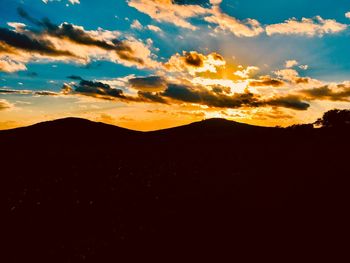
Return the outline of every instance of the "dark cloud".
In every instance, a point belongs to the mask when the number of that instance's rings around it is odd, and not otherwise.
[[[195,5],[206,6],[210,6],[210,0],[173,0],[171,1],[175,4],[182,5]]]
[[[284,85],[284,82],[282,80],[270,78],[271,77],[263,77],[259,80],[250,81],[249,84],[252,87],[259,87],[266,86],[279,87]]]
[[[206,88],[199,86],[192,87],[190,86],[173,84],[169,84],[168,88],[160,95],[171,99],[184,102],[191,103],[206,105],[210,107],[229,108],[237,108],[247,106],[252,106],[254,107],[258,105],[258,96],[248,91],[244,93],[236,93],[232,95],[218,94],[208,90]]]
[[[144,60],[140,58],[135,57],[132,52],[124,51],[121,51],[117,52],[117,53],[120,59],[127,61],[134,62],[141,65],[144,65]]]
[[[72,75],[71,76],[67,76],[68,79],[76,80],[80,80],[78,81],[83,80],[80,76]]]
[[[190,103],[202,104],[210,107],[227,108],[254,107],[259,107],[268,106],[290,108],[296,110],[306,110],[311,106],[305,102],[299,97],[295,95],[279,96],[264,100],[259,95],[251,93],[247,90],[243,93],[236,93],[232,95],[218,94],[208,90],[203,87],[193,87],[181,85],[170,84],[167,89],[159,95],[175,100]]]
[[[60,92],[66,95],[71,94],[79,94],[98,98],[108,100],[121,100],[125,102],[131,102],[146,101],[146,98],[136,97],[126,95],[122,89],[114,88],[107,84],[101,82],[95,81],[91,81],[80,78],[80,83],[71,85],[64,84]],[[76,79],[79,78],[75,75]]]
[[[81,45],[92,46],[98,47],[107,51],[113,51],[117,53],[120,58],[127,61],[131,61],[137,63],[141,65],[145,63],[143,60],[134,56],[134,53],[131,47],[125,41],[117,39],[113,39],[112,41],[108,42],[104,40],[97,39],[93,37],[87,32],[80,28],[73,25],[69,23],[64,23],[59,26],[54,24],[47,18],[42,19],[41,21],[31,17],[26,11],[22,9],[18,9],[19,14],[24,18],[38,26],[42,27],[45,30],[40,34],[47,34],[54,37],[66,39],[73,42]]]
[[[204,55],[199,54],[196,52],[186,52],[184,56],[184,59],[187,65],[193,66],[196,67],[202,67],[204,65],[203,56]]]
[[[167,88],[167,84],[166,80],[162,77],[156,76],[150,76],[148,77],[143,77],[135,78],[131,79],[128,81],[131,87],[141,91],[146,91],[144,92],[151,91],[161,91]]]
[[[63,56],[76,57],[71,52],[62,50],[57,50],[51,43],[47,41],[39,40],[30,37],[22,33],[17,32],[10,30],[6,28],[0,28],[0,41],[12,48],[23,50],[29,52],[37,53],[42,55],[57,56]]]
[[[8,94],[17,93],[17,90],[4,89],[0,89],[0,94]]]
[[[55,96],[59,95],[58,93],[49,91],[38,91],[33,93],[36,95],[43,96]]]
[[[304,89],[299,92],[310,99],[317,100],[344,101],[350,101],[350,85],[340,84],[339,84],[335,86],[326,85],[324,86],[311,89]]]
[[[79,84],[75,85],[75,92],[87,95],[96,96],[102,96],[106,98],[110,97],[113,98],[121,98],[121,99],[125,98],[123,91],[124,90],[112,88],[107,84],[106,84],[99,82],[85,80],[81,80]]]
[[[214,86],[210,88],[199,85],[185,84],[177,84],[169,82],[161,77],[153,76],[142,78],[136,78],[129,80],[129,84],[139,89],[137,96],[126,95],[122,89],[112,88],[110,85],[100,82],[84,80],[76,76],[71,76],[71,78],[80,80],[79,84],[74,84],[72,88],[68,83],[63,86],[61,93],[66,94],[78,94],[111,100],[116,99],[128,102],[144,102],[168,104],[175,103],[190,103],[219,108],[240,108],[244,107],[249,108],[264,107],[268,106],[276,108],[280,107],[298,110],[304,110],[308,109],[310,105],[302,100],[302,98],[296,95],[277,96],[267,99],[262,98],[260,95],[252,93],[248,90],[242,93],[229,94],[229,88],[218,86]],[[159,82],[165,87],[161,90],[155,91],[150,91],[152,83],[159,86]]]
[[[231,92],[231,88],[230,87],[226,87],[217,85],[212,87],[212,91],[215,93],[221,94],[225,93],[229,94]]]
[[[296,95],[287,95],[285,96],[277,96],[273,98],[260,102],[262,106],[263,105],[264,105],[280,107],[288,108],[296,110],[307,110],[310,106],[311,105],[307,103],[302,100],[303,99]]]
[[[30,54],[30,55],[37,54],[51,57],[64,56],[82,61],[86,61],[86,57],[82,57],[62,48],[56,48],[52,41],[47,40],[47,35],[61,40],[65,40],[76,44],[91,47],[97,47],[105,51],[115,52],[115,53],[120,60],[134,63],[137,65],[145,65],[144,59],[137,57],[128,40],[112,39],[101,39],[95,36],[95,34],[85,30],[82,28],[69,23],[64,23],[60,25],[57,25],[53,23],[47,18],[40,20],[33,18],[24,10],[19,7],[18,13],[24,18],[31,22],[36,28],[31,28],[19,30],[11,30],[7,28],[0,28],[0,53],[14,54],[21,50]]]
[[[50,35],[55,37],[68,39],[73,42],[84,45],[96,46],[106,50],[125,51],[132,52],[132,49],[126,44],[122,41],[115,39],[110,43],[105,41],[96,39],[92,37],[86,32],[80,28],[76,27],[73,25],[68,23],[64,23],[59,26],[54,24],[47,18],[42,19],[41,21],[36,19],[32,17],[22,8],[18,8],[18,13],[24,18],[36,25],[44,28],[45,32]]]
[[[59,93],[51,91],[44,91],[27,90],[23,90],[5,89],[0,89],[0,94],[9,94],[26,95],[30,95],[47,96],[55,96],[59,95]]]
[[[309,83],[309,80],[311,79],[303,77],[299,77],[295,79],[295,83],[298,84],[305,84]]]
[[[18,14],[23,18],[38,26],[42,26],[42,23],[38,20],[30,16],[23,8],[19,7],[17,9]]]
[[[166,99],[164,99],[161,95],[157,93],[147,92],[140,91],[139,90],[138,95],[141,101],[147,102],[151,102],[158,103],[166,104],[168,103]]]

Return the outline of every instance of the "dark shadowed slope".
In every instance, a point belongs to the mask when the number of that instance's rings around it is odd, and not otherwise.
[[[47,138],[52,137],[52,139],[58,139],[62,138],[67,139],[74,137],[75,139],[82,138],[87,139],[95,135],[105,135],[98,139],[103,139],[115,136],[119,136],[132,135],[140,133],[135,131],[103,123],[93,122],[85,119],[77,118],[65,118],[52,121],[43,122],[26,127],[16,128],[18,129],[6,130],[0,131],[0,136],[17,136],[18,138],[23,137],[29,138],[30,137],[39,138],[45,137]]]
[[[309,252],[331,242],[335,244],[346,232],[348,222],[349,186],[350,171],[348,149],[350,149],[349,131],[330,129],[286,129],[257,127],[218,119],[209,120],[167,130],[145,133],[131,131],[112,126],[79,119],[65,119],[14,130],[0,132],[1,156],[1,189],[6,198],[5,217],[8,262],[23,262],[30,258],[40,262],[116,262],[125,258],[142,260],[151,255],[163,256],[161,261],[169,263],[170,258],[180,257],[178,262],[185,262],[180,256],[186,246],[196,257],[195,261],[219,247],[228,250],[234,258],[243,253],[247,257],[253,249],[258,254],[270,252],[293,256],[296,250],[306,247]]]

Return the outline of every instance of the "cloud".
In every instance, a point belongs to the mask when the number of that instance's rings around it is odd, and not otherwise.
[[[65,84],[62,88],[61,94],[70,94],[83,95],[108,100],[118,100],[124,102],[145,103],[180,104],[193,104],[200,105],[212,108],[227,108],[231,109],[246,108],[269,107],[279,107],[288,108],[296,110],[306,110],[310,105],[303,101],[301,96],[295,95],[275,95],[271,97],[264,97],[258,94],[254,94],[247,89],[243,92],[232,92],[229,87],[218,85],[212,85],[206,86],[198,84],[193,84],[185,80],[177,80],[176,82],[157,76],[151,76],[147,77],[130,78],[123,88],[113,88],[109,84],[97,81],[91,81],[80,79],[79,83]],[[136,89],[137,93],[133,95],[126,94],[124,90]],[[74,76],[74,79],[79,79],[79,77]]]
[[[199,28],[191,23],[192,18],[201,19],[210,24],[216,25],[215,32],[224,31],[229,32],[238,37],[254,37],[259,35],[266,31],[267,35],[270,36],[277,34],[290,35],[321,36],[328,34],[334,34],[346,30],[348,25],[340,23],[333,19],[325,19],[320,16],[312,18],[303,18],[299,20],[295,18],[291,18],[281,23],[267,25],[265,28],[260,22],[255,19],[249,18],[241,20],[224,13],[220,7],[222,0],[129,0],[128,5],[147,15],[159,22],[165,22],[173,24],[179,27],[194,30]],[[345,15],[350,18],[350,12]]]
[[[67,77],[68,79],[77,80],[83,80],[80,76],[72,75]]]
[[[128,2],[129,6],[136,8],[138,11],[148,15],[152,18],[159,22],[164,22],[171,23],[179,27],[186,28],[191,30],[195,30],[198,28],[189,22],[190,18],[202,18],[208,23],[217,25],[216,30],[222,30],[230,32],[239,37],[252,37],[261,34],[264,30],[256,19],[248,19],[241,21],[222,12],[219,5],[223,1],[219,0],[211,0],[209,1],[203,0],[130,0]]]
[[[310,82],[311,82],[312,79],[307,77],[300,77],[298,72],[294,69],[287,68],[287,69],[278,70],[274,72],[277,76],[285,80],[295,84],[306,84]],[[312,80],[315,82],[318,82],[314,80]]]
[[[140,91],[139,90],[138,95],[141,99],[141,101],[144,101],[156,103],[168,104],[168,100],[162,97],[161,94],[152,92],[148,92]]]
[[[65,95],[67,95],[73,92],[73,88],[68,84],[64,83],[61,89],[61,93]]]
[[[282,107],[297,110],[307,110],[310,105],[302,100],[303,99],[295,95],[279,96],[275,96],[268,98],[262,98],[260,95],[251,93],[247,88],[244,93],[236,93],[228,95],[226,94],[213,92],[213,90],[209,90],[201,86],[195,86],[170,84],[164,92],[159,95],[182,102],[193,103],[210,107],[235,109],[236,108],[251,108],[271,106],[274,107]]]
[[[309,89],[305,89],[298,92],[311,100],[318,100],[339,101],[345,101],[349,102],[350,100],[350,83],[347,83],[343,84],[331,84],[320,87]]]
[[[133,29],[142,30],[143,28],[142,24],[141,24],[137,19],[133,21],[130,27]]]
[[[280,87],[286,84],[282,81],[278,79],[271,78],[270,76],[263,76],[258,80],[254,80],[249,82],[249,86],[254,87],[260,87],[267,86],[276,87]]]
[[[109,84],[98,81],[85,80],[81,78],[78,83],[72,83],[68,84],[66,83],[62,86],[60,94],[69,95],[82,95],[96,98],[106,100],[116,100],[126,102],[144,102],[149,100],[141,96],[132,96],[124,93],[124,89],[113,87]],[[79,78],[75,76],[76,80]]]
[[[0,111],[9,109],[14,107],[13,104],[9,103],[8,101],[4,99],[0,99]]]
[[[210,10],[199,5],[197,5],[197,1],[190,1],[196,4],[189,5],[180,3],[185,1],[159,0],[129,0],[128,5],[149,16],[155,20],[159,22],[168,22],[180,27],[190,29],[195,31],[196,27],[186,20],[193,17],[201,16],[210,12]]]
[[[100,97],[105,99],[116,98],[123,99],[125,98],[123,90],[119,89],[113,88],[109,85],[101,82],[92,81],[84,80],[82,79],[79,83],[74,85],[74,89],[76,93],[78,93],[86,95]],[[68,89],[64,87],[62,87],[66,90]]]
[[[288,68],[292,68],[298,65],[300,63],[298,61],[294,60],[287,60],[285,63],[285,67]]]
[[[248,78],[254,73],[260,70],[258,69],[260,68],[253,66],[249,66],[246,68],[245,69],[241,66],[238,67],[241,69],[233,73],[234,75],[239,77],[243,79],[247,79]]]
[[[204,18],[205,21],[209,23],[216,24],[217,26],[215,30],[217,31],[220,30],[227,31],[238,37],[254,37],[259,35],[264,32],[264,30],[260,23],[257,20],[249,18],[243,21],[239,20],[224,13],[221,10],[218,6],[213,7],[211,15]]]
[[[32,17],[22,9],[19,9],[19,14],[40,29],[27,29],[24,24],[14,23],[8,23],[14,29],[0,28],[0,71],[13,72],[21,70],[25,70],[25,64],[32,61],[38,62],[57,61],[69,62],[87,64],[93,59],[98,60],[106,60],[122,64],[126,66],[134,66],[140,68],[157,68],[160,64],[152,59],[152,53],[149,48],[150,43],[145,44],[141,41],[129,36],[124,36],[124,40],[119,40],[122,36],[120,32],[104,30],[100,28],[95,31],[91,30],[87,32],[83,27],[71,24],[66,22],[59,25],[55,25],[48,19],[38,20]]]
[[[211,107],[226,108],[237,108],[245,106],[253,106],[257,105],[257,99],[255,95],[249,92],[241,93],[237,93],[232,95],[228,95],[219,93],[219,94],[206,89],[201,86],[194,86],[173,84],[169,84],[167,89],[160,95],[165,97],[182,102],[193,103],[204,105]]]
[[[80,4],[80,0],[69,0],[67,1],[74,5],[75,4]],[[61,2],[61,0],[42,0],[42,2],[44,2],[46,4],[50,2]]]
[[[300,65],[299,68],[303,70],[306,70],[310,67],[307,65]]]
[[[346,12],[348,13],[345,13],[345,17],[350,19],[350,12]]]
[[[53,91],[38,90],[40,91],[30,90],[24,90],[6,89],[0,89],[0,94],[8,94],[25,95],[43,96],[57,96],[61,94]]]
[[[2,54],[5,50],[9,53],[16,52],[16,48],[22,51],[26,51],[41,54],[39,55],[57,56],[61,56],[74,57],[74,54],[66,50],[57,50],[53,44],[43,39],[37,39],[33,38],[28,35],[5,28],[0,28],[0,43],[2,47]]]
[[[153,25],[148,25],[147,28],[152,31],[157,32],[162,32],[162,29],[157,26]]]
[[[314,36],[322,36],[326,34],[331,34],[338,33],[345,30],[348,26],[340,23],[333,19],[324,19],[319,16],[314,17],[316,18],[303,18],[299,21],[295,18],[289,19],[282,23],[270,25],[266,26],[266,32],[269,36],[277,34],[288,35],[303,35],[311,37]]]
[[[97,119],[96,117],[96,121],[110,124],[115,124],[116,120],[115,118],[108,114],[102,113]]]
[[[189,52],[183,52],[181,56],[179,53],[172,56],[165,65],[166,70],[173,72],[186,72],[192,75],[202,72],[216,72],[218,67],[225,66],[226,62],[223,57],[219,54],[214,52],[207,55],[202,54],[195,51]]]
[[[294,117],[293,115],[286,113],[282,110],[277,108],[273,108],[266,111],[258,111],[254,113],[250,113],[252,117],[250,118],[261,120],[275,119],[279,121],[284,119],[285,120],[293,119]]]
[[[310,106],[311,105],[304,101],[303,102],[303,98],[299,96],[290,94],[292,95],[290,95],[273,97],[269,99],[262,102],[262,106],[264,104],[271,106],[281,107],[288,108],[296,110],[307,110]]]
[[[129,79],[129,83],[132,88],[142,91],[147,92],[157,92],[162,91],[167,88],[167,83],[165,79],[163,77],[155,76],[148,76],[150,77],[135,78]]]
[[[5,58],[0,59],[0,73],[1,71],[4,72],[11,73],[19,71],[23,71],[27,70],[27,69],[26,65],[20,62],[16,61],[13,60],[8,57],[3,57]]]

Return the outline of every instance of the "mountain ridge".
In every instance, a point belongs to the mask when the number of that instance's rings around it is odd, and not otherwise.
[[[96,126],[98,125],[111,128],[116,128],[121,129],[126,131],[142,133],[151,133],[155,132],[168,131],[173,129],[177,129],[185,127],[198,127],[202,126],[203,128],[207,127],[211,127],[224,128],[229,126],[239,128],[246,127],[257,128],[267,128],[271,129],[272,127],[258,126],[239,122],[222,118],[216,118],[204,119],[200,121],[196,121],[191,123],[173,127],[155,130],[147,131],[142,131],[125,128],[120,126],[97,121],[93,121],[88,119],[75,117],[66,117],[68,118],[63,118],[36,123],[31,125],[14,128],[10,129],[0,130],[0,134],[6,132],[16,131],[29,128],[44,128],[50,126],[61,126],[66,125],[67,127],[72,126],[80,125],[81,126],[95,125]]]

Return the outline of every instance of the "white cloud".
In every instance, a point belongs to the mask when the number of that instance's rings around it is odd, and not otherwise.
[[[259,67],[252,66],[248,66],[246,69],[242,69],[235,72],[234,71],[234,75],[235,75],[244,79],[245,79],[249,78],[252,74],[260,70]]]
[[[142,24],[139,22],[140,21],[136,19],[132,22],[131,27],[131,28],[139,30],[142,30],[143,28]]]
[[[211,11],[198,5],[181,5],[175,4],[170,0],[129,0],[128,5],[149,16],[157,21],[162,22],[168,22],[180,27],[194,30],[197,28],[191,24],[187,19],[198,16],[207,14]]]
[[[266,26],[266,33],[270,36],[275,34],[292,35],[305,35],[310,37],[315,36],[322,36],[326,34],[331,34],[338,33],[345,30],[348,26],[340,23],[333,19],[324,19],[319,16],[314,17],[316,18],[303,18],[299,21],[295,18],[289,19],[282,23],[274,24]]]
[[[299,64],[298,61],[294,60],[287,60],[285,63],[285,67],[288,68],[293,68],[293,67],[298,65]]]
[[[210,0],[210,3],[214,5],[218,5],[222,3],[222,0]]]
[[[26,65],[23,62],[19,61],[15,61],[10,58],[11,57],[7,57],[1,58],[0,56],[0,71],[11,73],[19,71],[23,71],[27,70],[27,69]]]
[[[80,4],[80,0],[69,0],[67,1],[74,5],[75,4]],[[63,0],[42,0],[42,2],[44,2],[46,4],[50,2],[52,2],[57,1],[55,2],[60,2]]]
[[[157,32],[162,32],[162,29],[157,26],[152,25],[148,25],[147,28],[152,31]]]
[[[245,21],[241,21],[222,12],[221,8],[214,6],[212,10],[212,15],[204,18],[207,23],[217,24],[216,31],[219,30],[228,31],[235,35],[239,37],[253,37],[261,34],[264,30],[258,21],[254,19],[246,19]]]

